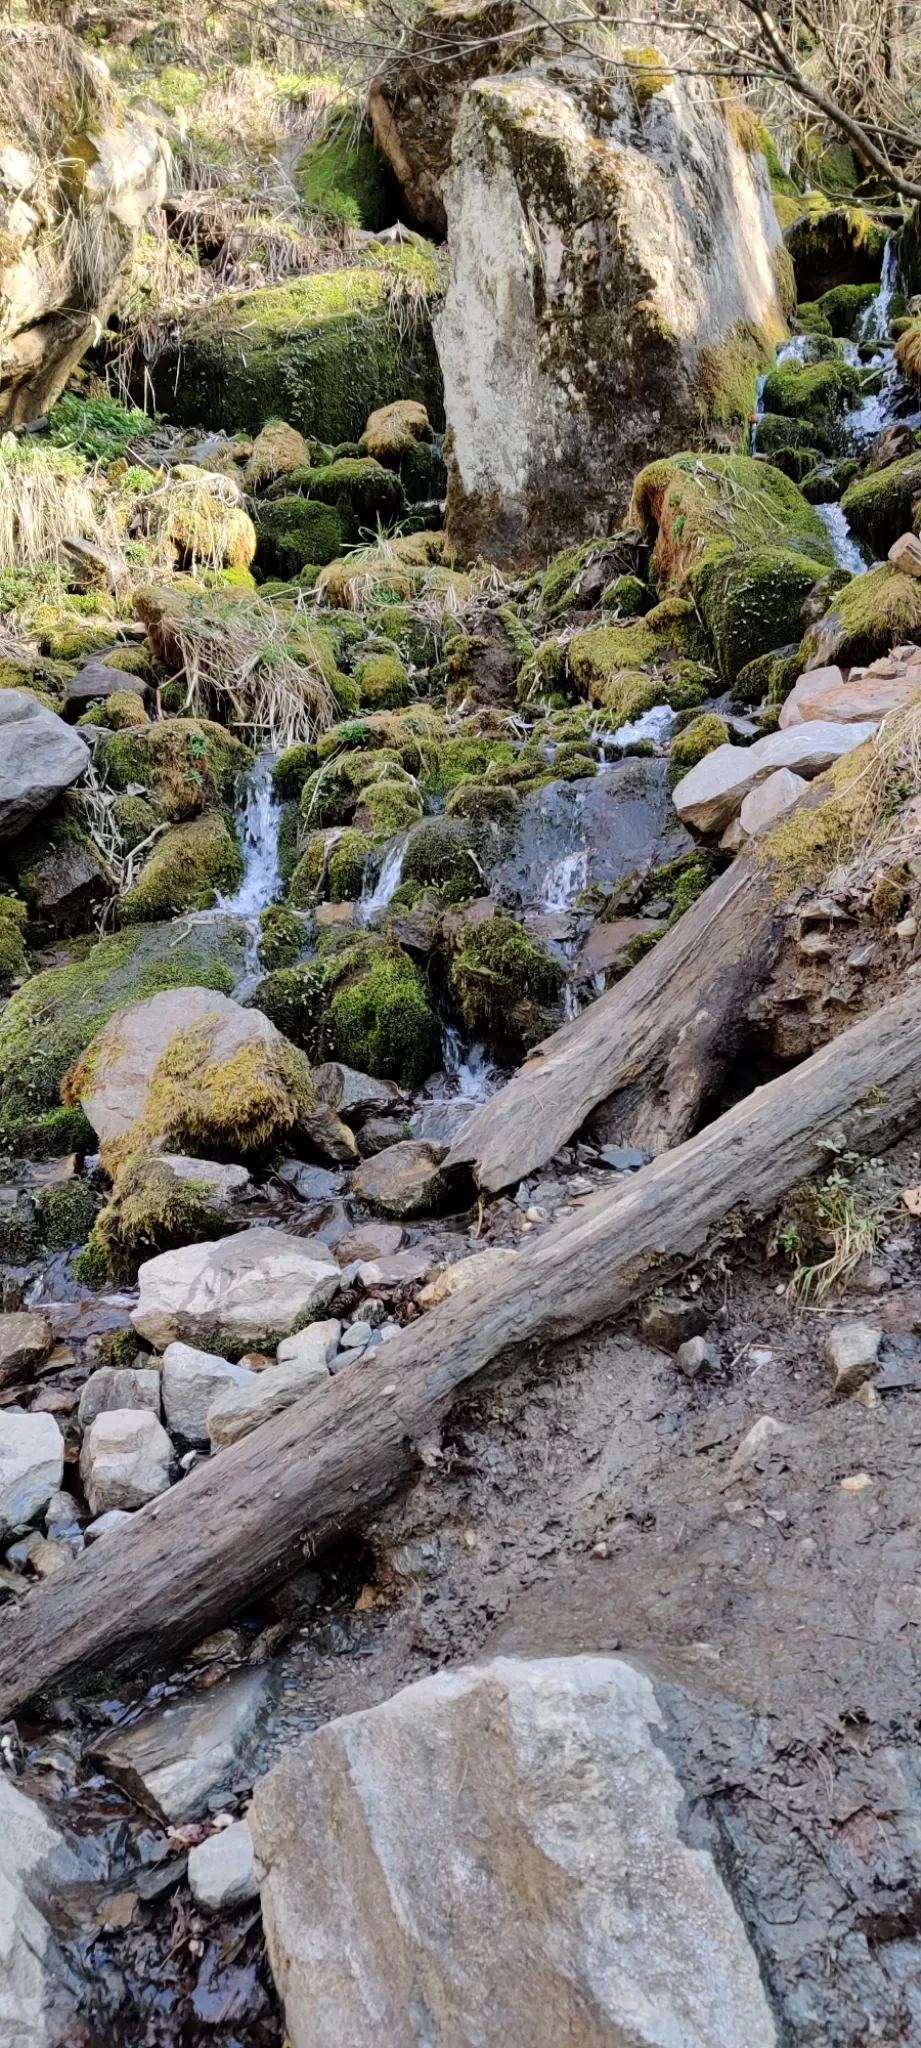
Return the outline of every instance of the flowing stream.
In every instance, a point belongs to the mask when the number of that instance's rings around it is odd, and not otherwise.
[[[387,907],[400,884],[402,866],[408,835],[404,833],[394,840],[385,854],[377,880],[372,887],[363,889],[358,905],[358,917],[363,924],[369,924]]]
[[[267,751],[259,754],[247,781],[245,798],[239,825],[239,835],[244,871],[240,886],[233,895],[219,898],[217,910],[248,918],[257,916],[280,895],[281,885],[278,846],[278,814],[272,778],[276,755]]]

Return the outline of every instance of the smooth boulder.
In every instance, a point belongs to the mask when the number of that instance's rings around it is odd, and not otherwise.
[[[38,1312],[19,1311],[0,1314],[0,1387],[30,1374],[51,1350],[53,1341],[51,1326],[46,1317]]]
[[[570,2042],[593,2048],[775,2048],[776,2032],[743,1923],[707,1848],[689,1846],[682,1790],[661,1740],[662,1718],[650,1680],[618,1658],[575,1657],[533,1662],[499,1659],[480,1668],[440,1672],[377,1706],[330,1722],[283,1758],[256,1787],[250,1819],[256,1853],[266,1867],[261,1900],[269,1952],[292,2048],[417,2047],[423,2041],[501,2043],[508,2048]]]
[[[209,1408],[221,1395],[237,1388],[245,1389],[257,1383],[258,1375],[251,1370],[220,1357],[180,1342],[169,1344],[163,1356],[162,1379],[163,1403],[167,1423],[171,1431],[192,1445],[205,1446],[209,1441],[207,1419]]]
[[[86,772],[90,765],[90,753],[83,739],[53,712],[23,691],[4,689],[0,691],[0,842],[13,839]]]
[[[86,1870],[77,1852],[36,1801],[28,1797],[0,1771],[0,2040],[5,2048],[63,2048],[64,2043],[76,2040],[78,1982],[57,1946],[46,1912],[59,1919],[61,1902],[70,1887],[82,1887],[74,1896],[77,1907],[86,1886]]]
[[[5,1536],[35,1521],[53,1495],[59,1491],[63,1477],[64,1439],[53,1415],[5,1410],[0,1413],[0,1536]]]
[[[156,1256],[139,1267],[139,1303],[132,1313],[133,1326],[144,1339],[161,1349],[177,1341],[207,1349],[215,1345],[239,1355],[249,1349],[272,1348],[292,1331],[296,1323],[325,1305],[341,1287],[341,1269],[326,1245],[316,1238],[299,1238],[268,1226],[257,1226],[229,1238],[196,1244]]]
[[[169,1488],[172,1441],[156,1416],[148,1409],[103,1410],[96,1418],[84,1438],[80,1459],[80,1475],[93,1518],[115,1509],[133,1512]]]
[[[352,1176],[352,1188],[355,1195],[388,1215],[400,1217],[423,1212],[436,1206],[444,1187],[440,1167],[449,1147],[426,1140],[404,1140],[365,1160]]]
[[[721,831],[737,816],[749,791],[783,767],[809,780],[831,766],[839,758],[872,737],[876,729],[875,723],[840,724],[815,721],[767,735],[746,749],[725,742],[703,758],[677,783],[672,796],[680,819],[703,834]]]

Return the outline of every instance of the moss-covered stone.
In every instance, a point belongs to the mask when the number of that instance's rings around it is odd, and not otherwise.
[[[304,206],[322,219],[340,222],[354,229],[377,230],[390,224],[396,210],[398,187],[388,164],[379,152],[358,103],[333,108],[321,137],[306,148],[295,166],[295,181]]]
[[[387,778],[371,783],[361,792],[361,801],[355,812],[355,822],[360,831],[369,833],[372,838],[388,839],[405,830],[422,815],[422,799],[409,780],[401,781]]]
[[[258,985],[250,999],[250,1006],[262,1010],[290,1042],[314,1058],[321,1053],[326,999],[326,982],[322,968],[311,962],[271,971]]]
[[[51,1185],[39,1192],[36,1203],[39,1230],[43,1244],[50,1251],[69,1249],[83,1243],[92,1232],[101,1204],[101,1198],[87,1181],[75,1177]]]
[[[127,930],[100,940],[80,961],[36,975],[14,994],[0,1018],[0,1141],[7,1150],[40,1151],[95,1150],[95,1139],[81,1111],[61,1106],[59,1088],[64,1075],[115,1010],[164,989],[194,985],[230,993],[245,968],[245,937],[242,927],[216,922],[180,933],[163,926]]]
[[[824,570],[824,560],[812,562],[779,546],[728,553],[702,564],[692,573],[692,584],[711,637],[722,677],[731,685],[742,668],[758,656],[790,641],[799,630],[801,605]]]
[[[781,701],[789,694],[801,671],[798,642],[758,656],[739,670],[732,687],[733,702],[740,707],[757,706],[766,698],[772,701]]]
[[[125,924],[148,923],[192,911],[212,908],[219,896],[231,894],[242,880],[243,862],[235,842],[221,814],[210,813],[169,830],[155,845],[133,885],[120,900],[120,920]]]
[[[0,893],[0,993],[8,994],[14,984],[24,979],[28,972],[28,963],[23,937],[22,928],[26,913],[26,905],[7,895]]]
[[[341,552],[345,538],[341,521],[334,506],[296,494],[290,494],[260,502],[257,515],[258,563],[263,572],[286,579],[295,577],[308,565],[324,565],[334,560]]]
[[[568,668],[580,690],[594,703],[608,708],[617,723],[635,717],[656,704],[667,704],[677,710],[702,701],[707,694],[706,676],[699,669],[700,657],[708,652],[697,608],[689,600],[667,597],[641,620],[588,628],[574,635],[568,646]]]
[[[724,720],[718,714],[708,713],[696,718],[672,739],[670,750],[669,778],[673,785],[710,752],[729,741],[730,735]]]
[[[484,885],[484,870],[477,851],[477,836],[461,818],[446,815],[425,820],[413,829],[407,844],[401,867],[401,882],[436,887],[445,902],[460,901],[482,892]]]
[[[842,498],[842,508],[853,531],[879,556],[885,555],[896,539],[911,529],[914,509],[921,496],[921,450],[877,471],[873,471],[852,483]]]
[[[833,436],[836,420],[859,400],[861,390],[860,377],[855,367],[837,358],[805,364],[793,359],[780,363],[768,374],[764,388],[764,403],[766,411],[810,422],[827,436]]]
[[[361,895],[368,858],[373,850],[373,841],[360,831],[347,827],[335,837],[330,847],[326,867],[328,899],[332,902],[352,902]]]
[[[98,745],[97,759],[113,789],[125,791],[132,782],[146,786],[164,817],[172,823],[180,823],[222,802],[232,802],[238,779],[252,763],[252,751],[211,720],[178,718],[157,722],[143,729],[110,734]]]
[[[631,574],[622,574],[614,579],[603,591],[601,601],[602,607],[616,617],[633,618],[642,616],[655,606],[655,595],[639,577]]]
[[[800,648],[800,668],[837,664],[846,667],[872,662],[895,646],[921,640],[921,581],[900,573],[886,562],[854,578],[834,596],[829,610],[805,635]]]
[[[463,930],[452,951],[448,971],[449,987],[468,1031],[496,1043],[528,1045],[546,1033],[546,1008],[559,998],[566,975],[560,963],[540,949],[509,913],[501,911]]]
[[[814,301],[837,284],[878,281],[889,228],[860,206],[835,204],[820,189],[788,202],[793,218],[784,221],[784,240],[795,267],[800,300]]]
[[[260,934],[257,948],[260,962],[266,971],[293,965],[299,958],[307,940],[307,930],[304,919],[283,904],[271,904],[260,913]]]
[[[494,824],[500,827],[511,826],[517,815],[521,792],[514,787],[503,784],[478,781],[464,781],[446,799],[445,816],[466,819],[474,826]]]
[[[878,287],[874,281],[861,284],[847,284],[836,286],[824,294],[817,303],[821,317],[827,321],[831,333],[837,337],[856,338],[861,316],[877,294]]]
[[[272,776],[274,792],[280,801],[299,799],[305,783],[316,770],[318,763],[317,747],[312,743],[302,743],[288,749],[280,755],[274,766]]]
[[[343,542],[355,542],[365,533],[373,533],[378,526],[388,527],[406,513],[406,497],[400,478],[391,470],[369,457],[338,458],[329,464],[294,472],[286,480],[285,489],[301,493],[309,499],[324,502],[337,512]]]
[[[692,569],[730,548],[754,549],[778,544],[823,564],[833,561],[830,539],[821,521],[792,482],[770,463],[747,457],[682,453],[647,466],[636,479],[630,518],[654,544],[653,568],[661,588],[687,592]]]
[[[384,709],[398,709],[411,702],[413,694],[412,684],[399,655],[395,651],[370,653],[356,664],[354,675],[359,691],[361,705],[371,710]]]
[[[128,730],[146,726],[149,722],[142,696],[138,693],[127,691],[119,691],[111,694],[105,701],[105,722],[112,731]]]
[[[144,1154],[127,1160],[117,1172],[109,1200],[94,1222],[93,1242],[104,1254],[109,1271],[119,1279],[133,1279],[139,1262],[166,1250],[221,1236],[226,1228],[226,1213],[215,1199],[213,1182],[181,1178],[161,1156]]]
[[[422,973],[399,948],[389,946],[373,953],[369,963],[359,947],[353,966],[347,954],[339,963],[339,979],[331,999],[327,1020],[327,1034],[332,1056],[372,1075],[393,1080],[405,1087],[418,1086],[441,1061],[441,1034]]]

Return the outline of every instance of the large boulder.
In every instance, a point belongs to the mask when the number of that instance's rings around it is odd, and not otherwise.
[[[591,2048],[774,2048],[776,2031],[742,1922],[708,1849],[689,1845],[680,1784],[660,1740],[662,1718],[650,1680],[617,1658],[578,1657],[531,1662],[500,1659],[479,1669],[441,1672],[373,1708],[332,1721],[294,1749],[257,1785],[250,1818],[256,1854],[267,1868],[261,1895],[269,1952],[293,2048],[363,2048],[374,2039],[405,2048],[421,2040],[501,2042],[508,2048],[567,2041]]]
[[[86,742],[54,713],[26,692],[4,689],[0,691],[0,841],[13,839],[86,771],[91,761]]]
[[[0,2036],[5,2048],[60,2048],[76,2039],[78,1983],[72,1967],[59,1951],[44,1911],[48,1908],[57,1918],[64,1892],[79,1885],[85,1893],[86,1871],[77,1852],[39,1806],[0,1772]]]
[[[239,1357],[249,1349],[272,1349],[302,1321],[310,1320],[340,1290],[341,1269],[326,1245],[316,1238],[299,1238],[268,1226],[257,1226],[229,1238],[163,1253],[142,1265],[139,1272],[139,1302],[131,1317],[138,1334],[157,1348],[177,1342]]]
[[[0,78],[4,82],[0,115],[0,424],[17,428],[47,412],[83,354],[105,324],[146,217],[165,195],[169,158],[167,146],[151,123],[122,103],[105,67],[69,35],[51,27],[0,26]]]
[[[64,1084],[65,1099],[80,1103],[110,1164],[158,1141],[171,1140],[180,1148],[248,1153],[261,1150],[299,1128],[321,1144],[341,1145],[349,1137],[333,1111],[318,1102],[305,1055],[290,1044],[261,1011],[247,1009],[216,991],[191,987],[157,994],[117,1012],[101,1030]]]
[[[782,768],[809,780],[832,766],[836,760],[874,736],[875,723],[829,723],[818,720],[767,735],[748,748],[723,743],[707,755],[678,782],[672,796],[681,820],[703,834],[722,830],[738,815],[749,792]]]
[[[447,525],[461,553],[540,559],[566,541],[608,532],[626,508],[631,478],[649,457],[729,430],[736,439],[753,406],[756,374],[785,328],[781,293],[784,259],[765,163],[732,103],[710,81],[645,70],[601,88],[596,75],[576,64],[473,83],[463,100],[445,192],[452,254],[451,280],[435,329],[452,440]]]

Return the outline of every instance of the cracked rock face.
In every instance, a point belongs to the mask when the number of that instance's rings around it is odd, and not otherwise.
[[[266,1867],[262,1896],[269,1948],[293,2048],[362,2048],[372,2038],[409,2048],[421,2041],[499,2040],[513,2048],[549,2040],[641,2048],[772,2048],[776,2032],[742,1922],[708,1851],[689,1847],[682,1830],[682,1789],[657,1736],[662,1719],[650,1681],[617,1658],[574,1657],[531,1662],[500,1659],[481,1668],[442,1672],[372,1709],[334,1720],[285,1757],[258,1785],[250,1817],[257,1855]]]

